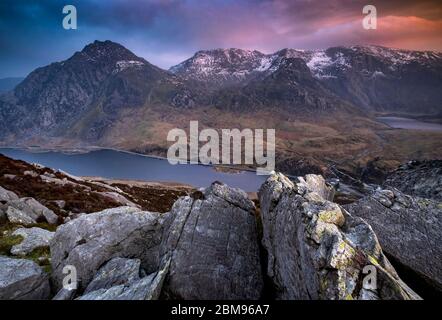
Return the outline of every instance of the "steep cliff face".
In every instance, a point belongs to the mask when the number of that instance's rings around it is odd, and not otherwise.
[[[4,95],[0,100],[1,120],[11,135],[15,135],[17,140],[35,135],[62,137],[78,137],[87,141],[95,141],[105,134],[107,128],[118,119],[120,110],[127,108],[141,108],[145,103],[154,104],[170,104],[179,107],[185,107],[192,103],[191,92],[176,77],[140,58],[119,44],[108,41],[97,41],[86,46],[81,52],[76,52],[71,58],[35,70],[11,92]]]

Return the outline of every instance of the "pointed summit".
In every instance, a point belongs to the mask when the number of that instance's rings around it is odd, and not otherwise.
[[[130,61],[134,61],[145,62],[145,60],[137,56],[129,50],[123,46],[117,43],[108,40],[104,41],[99,41],[97,40],[85,46],[81,52],[76,52],[72,58],[73,59],[81,59],[91,61]]]

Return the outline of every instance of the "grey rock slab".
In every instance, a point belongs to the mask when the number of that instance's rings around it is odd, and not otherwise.
[[[0,186],[0,201],[7,201],[18,200],[19,198],[15,193],[4,188]]]
[[[101,289],[108,289],[115,286],[127,283],[133,282],[140,279],[140,267],[141,261],[138,259],[129,259],[121,258],[117,257],[112,259],[101,268],[87,287],[84,293],[87,294],[87,293]]]
[[[32,197],[26,197],[16,200],[8,201],[7,205],[16,209],[20,211],[24,215],[28,216],[31,219],[22,219],[29,221],[34,221],[33,223],[42,218],[44,218],[48,223],[52,224],[56,224],[58,220],[58,216],[54,212],[43,205]]]
[[[22,300],[45,299],[49,299],[50,291],[48,277],[36,263],[32,261],[23,259],[14,259],[3,256],[0,256],[0,300]]]
[[[25,211],[23,211],[12,206],[9,206],[6,211],[6,215],[8,219],[11,223],[20,224],[24,225],[25,226],[32,225],[36,223],[36,220]]]
[[[101,289],[94,291],[88,293],[78,298],[78,300],[146,300],[146,296],[149,294],[150,288],[156,274],[152,274],[148,276],[128,284],[124,284],[116,286],[106,289]]]
[[[48,247],[55,233],[36,227],[31,228],[21,228],[14,231],[11,235],[18,236],[22,236],[23,240],[20,244],[14,245],[11,249],[11,254],[20,256],[24,256],[32,252],[35,248]]]
[[[263,243],[268,255],[267,274],[270,279],[277,299],[322,299],[329,300],[374,298],[385,299],[420,299],[417,295],[403,283],[383,253],[375,234],[369,225],[359,218],[352,216],[338,205],[325,199],[330,198],[328,189],[321,176],[301,178],[295,184],[279,172],[269,177],[259,190],[259,196],[263,226]],[[372,266],[376,269],[377,282],[372,295],[366,293],[361,285],[365,276],[363,269],[367,266]]]
[[[52,299],[53,300],[73,300],[78,290],[74,289],[69,290],[71,289],[61,288],[57,293]]]
[[[381,190],[378,190],[354,203],[346,206],[347,210],[353,215],[362,218],[370,224],[375,232],[384,250],[402,264],[413,270],[435,288],[442,292],[442,204],[435,200],[409,196],[392,187]]]
[[[164,214],[144,211],[131,207],[118,207],[91,214],[83,215],[58,227],[50,246],[51,251],[52,279],[55,287],[58,291],[62,287],[63,268],[68,265],[76,266],[80,290],[84,290],[92,279],[98,269],[114,257],[140,259],[142,268],[149,273],[158,271],[159,261],[159,252],[163,231]]]
[[[168,218],[167,227],[164,234],[162,255],[164,260],[171,259],[169,272],[163,287],[163,291],[169,298],[186,299],[257,299],[261,296],[263,285],[259,253],[258,236],[254,205],[242,190],[232,188],[220,183],[214,183],[203,192],[197,192],[191,197],[182,197],[175,202]]]
[[[134,267],[139,266],[139,262],[135,260],[130,263],[128,259],[124,259],[124,264],[129,267],[131,276],[124,278],[120,276],[118,281],[114,282],[115,285],[109,287],[110,282],[105,283],[101,281],[103,277],[103,271],[108,270],[112,270],[116,264],[123,264],[122,260],[116,262],[114,258],[99,271],[93,281],[100,279],[101,283],[105,285],[101,288],[98,288],[101,286],[95,286],[96,290],[85,292],[85,294],[77,299],[82,300],[157,300],[159,299],[164,281],[169,270],[170,260],[168,260],[158,272],[149,275],[140,279],[137,275],[135,277]]]

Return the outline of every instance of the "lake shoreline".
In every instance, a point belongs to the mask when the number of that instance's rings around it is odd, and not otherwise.
[[[418,120],[415,118],[410,118],[395,116],[379,116],[375,118],[379,122],[393,129],[413,130],[426,131],[438,132],[442,132],[442,124],[434,122],[429,122]]]
[[[20,150],[33,153],[42,153],[55,152],[70,155],[85,154],[96,151],[105,150],[113,151],[118,152],[155,159],[164,160],[168,161],[167,157],[155,155],[140,153],[128,150],[106,147],[90,146],[70,148],[56,148],[25,146],[1,146],[0,144],[0,149],[9,149]],[[198,165],[210,167],[216,171],[232,173],[239,173],[243,171],[250,172],[256,172],[256,168],[249,168],[240,166],[236,166],[221,164],[216,165],[212,164],[204,164],[199,162],[198,164],[192,164],[194,165]],[[185,163],[190,165],[190,162]]]
[[[256,170],[236,167],[232,168],[201,164],[173,165],[168,162],[167,158],[147,155],[129,151],[112,148],[101,148],[93,147],[61,149],[56,148],[24,147],[12,147],[0,147],[0,152],[6,156],[15,159],[23,160],[27,162],[40,164],[44,166],[61,170],[77,176],[86,177],[99,177],[104,179],[147,182],[163,184],[178,184],[192,186],[196,188],[207,187],[214,181],[220,181],[248,192],[256,192],[267,177],[256,175]]]

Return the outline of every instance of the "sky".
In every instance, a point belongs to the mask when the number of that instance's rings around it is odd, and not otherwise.
[[[94,40],[110,40],[120,43],[141,57],[162,68],[168,68],[192,56],[196,51],[217,48],[231,48],[254,49],[269,53],[284,48],[321,49],[339,45],[373,44],[406,49],[442,51],[442,1],[414,0],[384,0],[380,1],[358,0],[148,0],[68,0],[0,0],[0,78],[20,76],[25,76],[35,68],[66,59]],[[377,30],[365,30],[362,26],[362,8],[369,3],[377,7]],[[69,3],[77,8],[78,26],[77,30],[65,30],[62,26],[63,17],[62,8]]]

